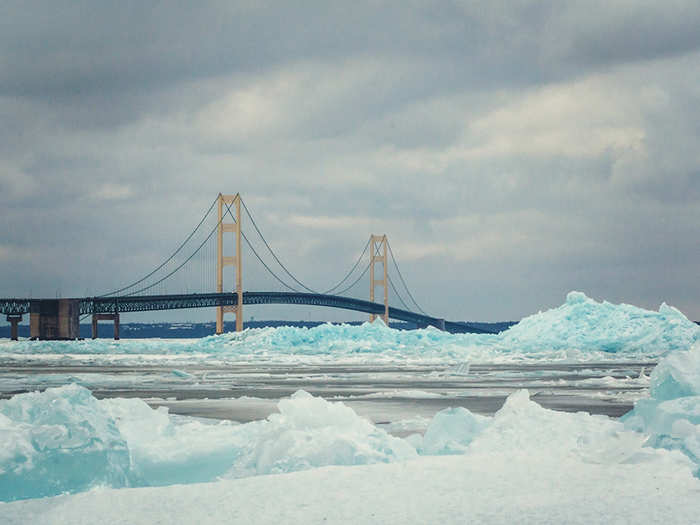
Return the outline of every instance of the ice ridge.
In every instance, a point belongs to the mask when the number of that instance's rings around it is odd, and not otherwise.
[[[225,421],[215,424],[206,424],[196,420],[173,421],[165,408],[152,409],[140,399],[108,399],[99,401],[86,389],[77,385],[68,385],[38,393],[20,394],[0,404],[0,502],[55,495],[65,492],[76,492],[103,485],[113,487],[170,485],[302,470],[327,465],[355,465],[397,461],[417,457],[416,451],[407,441],[392,436],[360,417],[342,403],[331,403],[301,391],[278,403],[279,412],[264,420],[240,425]]]
[[[585,356],[619,354],[655,358],[676,350],[687,349],[700,339],[700,327],[690,321],[678,310],[663,303],[657,312],[629,305],[595,301],[580,292],[570,292],[561,306],[529,316],[500,334],[449,334],[433,328],[414,330],[394,330],[380,323],[357,325],[339,325],[325,324],[313,328],[281,327],[252,329],[194,340],[145,340],[53,342],[38,341],[0,342],[0,354],[36,354],[89,355],[94,362],[113,359],[120,355],[132,355],[140,361],[147,361],[149,356],[159,357],[188,356],[195,360],[210,359],[271,361],[341,359],[348,361],[376,358],[390,361],[397,360],[446,361],[487,360],[507,356],[585,358]]]
[[[647,423],[645,412],[638,415],[643,420],[616,421],[606,417],[558,412],[545,409],[530,399],[528,391],[519,391],[508,397],[503,407],[492,417],[479,416],[463,408],[444,409],[432,419],[424,436],[414,435],[404,439],[391,436],[340,402],[329,402],[301,391],[279,402],[279,412],[264,420],[241,424],[226,421],[210,424],[189,418],[172,418],[164,407],[155,410],[139,399],[95,399],[88,390],[74,384],[37,393],[21,394],[0,403],[0,438],[5,446],[0,451],[0,502],[83,491],[98,486],[121,487],[153,486],[192,483],[265,474],[284,473],[331,465],[361,465],[412,460],[421,455],[482,454],[498,456],[539,455],[594,463],[615,464],[673,460],[682,468],[697,460],[698,396],[685,396],[675,410],[656,411],[647,427],[652,433],[651,446],[642,447],[649,434],[639,432],[638,425]]]

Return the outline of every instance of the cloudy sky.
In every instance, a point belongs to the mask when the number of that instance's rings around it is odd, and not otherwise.
[[[451,319],[510,320],[561,304],[568,290],[581,290],[596,298],[656,308],[663,300],[700,320],[700,241],[700,4],[696,1],[571,1],[309,2],[220,1],[178,5],[174,2],[4,1],[0,20],[0,296],[77,296],[111,289],[149,271],[192,229],[217,193],[241,192],[267,237],[292,270],[312,286],[323,287],[338,278],[358,254],[370,233],[387,233],[414,295],[426,310]]]

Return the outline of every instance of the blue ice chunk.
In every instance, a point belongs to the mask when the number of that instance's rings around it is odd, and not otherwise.
[[[184,379],[194,379],[193,375],[181,370],[175,369],[174,369],[170,372],[175,376]]]
[[[686,349],[700,339],[700,327],[686,318],[679,310],[662,304],[658,312],[651,311],[625,304],[613,304],[606,301],[598,302],[580,292],[572,291],[567,296],[566,301],[562,306],[524,318],[520,322],[501,334],[497,345],[501,347],[534,351],[538,348],[554,350],[564,349],[600,350],[610,353],[626,352],[665,353],[669,351]]]
[[[432,455],[463,454],[473,439],[483,431],[490,423],[492,418],[475,414],[462,407],[455,407],[441,410],[434,416],[425,432],[420,450],[421,454]]]
[[[0,401],[0,501],[56,495],[65,492],[81,491],[98,484],[119,487],[128,485],[129,455],[126,443],[120,434],[113,421],[87,389],[77,385],[70,385],[49,389],[42,393],[30,393],[17,395],[9,400]]]
[[[661,360],[650,376],[650,398],[637,401],[633,410],[622,418],[626,426],[649,435],[647,445],[655,448],[678,449],[697,464],[696,476],[700,478],[700,343],[689,351],[675,352]]]
[[[241,425],[225,421],[218,424],[206,424],[186,418],[172,419],[164,407],[154,410],[140,399],[107,399],[98,401],[83,387],[72,385],[35,393],[18,395],[0,404],[0,501],[47,496],[85,490],[95,486],[151,486],[201,482],[263,474],[288,472],[328,465],[351,465],[393,462],[417,457],[417,451],[409,443],[378,428],[342,403],[331,403],[301,391],[278,403],[279,412],[264,420]]]
[[[661,360],[650,376],[650,393],[652,398],[660,401],[674,399],[681,397],[700,395],[700,346],[689,351],[675,352]]]
[[[332,403],[299,390],[289,398],[281,400],[278,405],[279,413],[273,414],[265,421],[241,426],[248,444],[228,473],[228,477],[240,477],[255,474],[283,473],[330,465],[355,465],[393,462],[417,457],[416,449],[404,440],[390,435],[367,420],[359,416],[349,407],[339,402]]]

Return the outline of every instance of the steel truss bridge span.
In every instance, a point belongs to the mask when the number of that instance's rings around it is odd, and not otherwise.
[[[238,293],[206,293],[159,295],[96,297],[77,298],[80,315],[111,314],[134,312],[226,306],[236,306],[238,302]],[[329,307],[380,315],[385,312],[385,304],[328,294],[293,292],[243,292],[243,305],[281,304]],[[414,324],[425,327],[431,326],[454,333],[491,333],[467,323],[453,322],[389,306],[388,312],[389,318]],[[0,309],[3,314],[10,315],[29,314],[32,310],[32,304],[41,301],[32,299],[0,299]]]

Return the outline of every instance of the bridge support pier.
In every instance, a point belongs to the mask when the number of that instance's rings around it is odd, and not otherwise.
[[[114,325],[114,339],[119,341],[120,337],[119,332],[120,319],[120,315],[117,311],[117,313],[110,313],[92,314],[92,339],[96,339],[98,336],[98,321],[102,320],[113,321]]]
[[[79,338],[79,323],[80,299],[35,299],[30,301],[30,338],[42,340],[72,340]]]
[[[6,319],[11,325],[11,340],[18,341],[18,325],[22,320],[22,314],[8,314]]]

